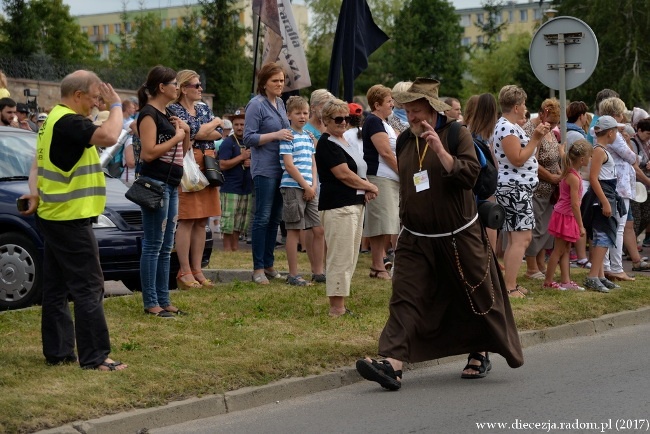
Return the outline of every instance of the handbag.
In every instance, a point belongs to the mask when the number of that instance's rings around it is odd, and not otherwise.
[[[204,146],[201,146],[201,150],[203,154],[204,162],[204,174],[208,181],[211,187],[217,187],[222,186],[225,182],[225,178],[220,168],[218,160],[215,157],[205,154],[205,150]]]
[[[185,155],[183,161],[183,174],[181,180],[181,188],[183,192],[196,192],[201,190],[208,186],[209,182],[201,170],[195,159],[193,150],[191,148]]]
[[[166,182],[156,180],[146,177],[138,176],[124,195],[127,199],[144,208],[155,210],[162,208],[163,204],[164,186],[169,179],[173,163],[171,162]],[[176,145],[174,155],[178,146]]]
[[[555,184],[549,200],[551,202],[549,203],[553,205],[557,204],[558,201],[560,196],[560,192],[559,185]]]
[[[163,194],[164,192],[163,183],[159,181],[157,182],[145,177],[138,177],[124,195],[129,200],[142,207],[152,210],[160,209],[163,205]]]

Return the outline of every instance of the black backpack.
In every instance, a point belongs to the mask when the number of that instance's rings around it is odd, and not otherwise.
[[[478,137],[472,135],[477,158],[481,166],[481,169],[474,186],[473,191],[479,200],[484,200],[494,195],[497,187],[498,173],[490,147],[485,141]],[[447,142],[451,155],[457,155],[458,139],[460,129],[463,125],[458,122],[453,122],[450,126]]]

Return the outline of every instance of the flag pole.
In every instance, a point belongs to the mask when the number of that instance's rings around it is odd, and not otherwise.
[[[258,15],[258,19],[255,24],[256,24],[255,34],[254,53],[253,74],[252,78],[251,95],[251,99],[255,94],[255,90],[256,72],[257,62],[259,47],[259,38],[261,23],[261,15]]]

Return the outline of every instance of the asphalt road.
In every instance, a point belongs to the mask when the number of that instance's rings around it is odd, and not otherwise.
[[[616,329],[593,336],[569,339],[531,347],[525,350],[525,365],[518,369],[510,369],[500,356],[493,356],[493,369],[484,380],[461,380],[460,375],[463,364],[448,364],[406,372],[402,389],[397,392],[383,391],[376,383],[364,382],[341,388],[243,411],[148,431],[153,434],[262,433],[494,433],[523,432],[532,433],[551,432],[572,433],[647,432],[650,415],[650,375],[647,371],[650,342],[650,324]],[[508,425],[488,427],[487,423],[500,423]]]

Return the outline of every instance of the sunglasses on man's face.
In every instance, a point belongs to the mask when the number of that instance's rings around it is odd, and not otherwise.
[[[340,116],[338,117],[331,118],[333,119],[335,124],[341,124],[344,120],[346,123],[350,123],[351,119],[351,117],[349,116],[344,116],[346,117]]]

